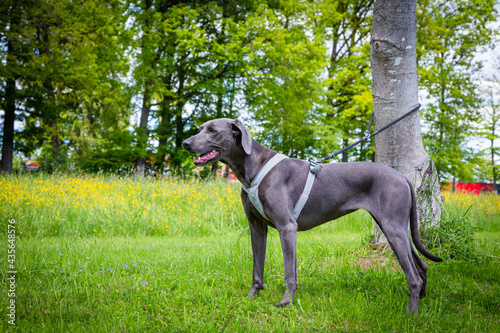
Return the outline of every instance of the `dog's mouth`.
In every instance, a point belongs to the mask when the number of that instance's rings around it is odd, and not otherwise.
[[[198,166],[202,166],[217,158],[220,154],[221,153],[217,150],[212,150],[212,151],[199,155],[201,156],[194,157],[194,164]]]

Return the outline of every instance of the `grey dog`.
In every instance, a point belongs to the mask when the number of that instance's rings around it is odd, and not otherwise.
[[[368,211],[378,224],[385,235],[406,276],[410,291],[409,311],[417,313],[419,300],[425,296],[428,267],[412,247],[408,232],[408,220],[413,243],[420,253],[434,261],[443,261],[430,253],[424,247],[418,235],[416,202],[413,187],[406,177],[390,167],[375,163],[366,162],[348,163],[333,163],[321,165],[322,171],[317,174],[307,201],[296,221],[292,214],[292,210],[302,193],[309,173],[309,162],[289,157],[275,166],[263,179],[258,190],[258,194],[265,214],[269,220],[265,219],[251,203],[248,195],[245,191],[241,191],[241,200],[249,223],[253,256],[253,281],[248,297],[255,298],[264,286],[263,277],[268,225],[278,230],[283,253],[286,288],[285,295],[277,306],[281,307],[288,306],[293,300],[297,287],[296,240],[297,232],[307,230],[360,209]],[[238,119],[216,119],[204,123],[200,128],[199,134],[193,136],[183,142],[183,147],[191,153],[202,154],[194,158],[195,165],[202,166],[219,160],[228,165],[242,184],[248,188],[260,169],[277,153],[257,143],[250,135],[245,125]]]

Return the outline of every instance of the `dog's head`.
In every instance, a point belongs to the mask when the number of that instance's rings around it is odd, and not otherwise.
[[[252,139],[246,126],[238,119],[228,119],[222,118],[209,121],[200,126],[200,132],[184,141],[183,146],[187,151],[200,155],[194,158],[194,164],[198,166],[203,166],[221,159],[229,155],[234,151],[238,149],[242,150],[245,154],[250,155],[252,147]]]

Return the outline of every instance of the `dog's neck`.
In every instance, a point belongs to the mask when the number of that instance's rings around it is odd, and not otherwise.
[[[247,155],[242,149],[238,149],[232,152],[228,157],[223,159],[222,161],[229,166],[238,180],[247,187],[249,187],[256,174],[262,167],[268,161],[277,153],[274,151],[261,145],[252,138],[252,147],[251,154]]]

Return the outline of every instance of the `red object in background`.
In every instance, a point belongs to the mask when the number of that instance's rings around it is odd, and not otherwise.
[[[37,159],[38,158],[29,158],[31,159],[26,159],[21,162],[21,169],[25,167],[27,171],[34,171],[38,170],[41,166]]]
[[[237,180],[236,176],[234,174],[230,169],[229,172],[229,181],[234,182]],[[227,168],[227,166],[223,166],[222,170],[220,170],[218,174],[220,178],[221,177],[225,177],[224,176],[225,169],[223,168]]]
[[[495,190],[493,184],[483,183],[456,183],[456,192],[463,192],[472,193],[477,195],[481,193],[482,192],[489,191],[493,192]]]

